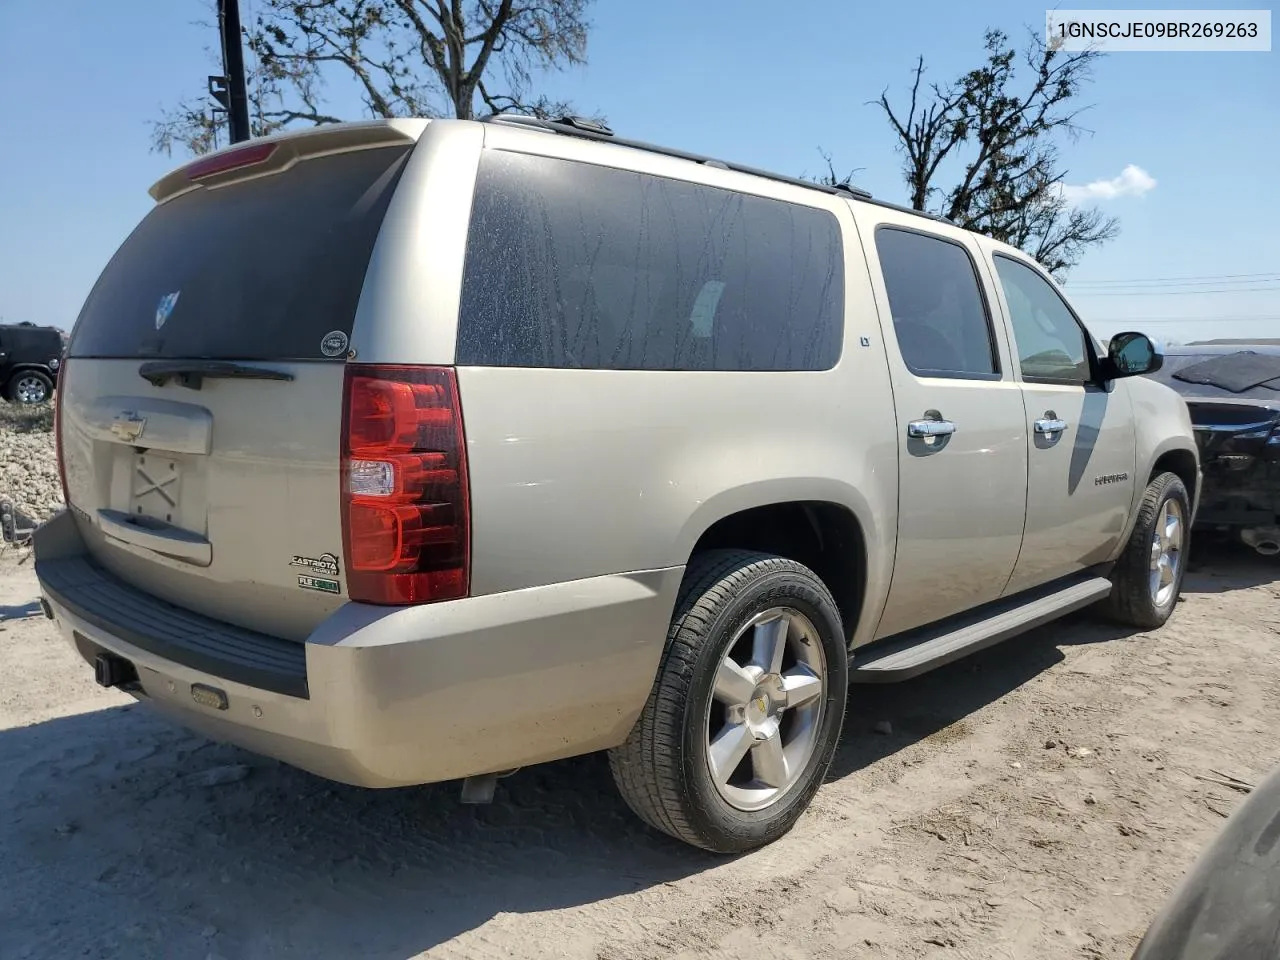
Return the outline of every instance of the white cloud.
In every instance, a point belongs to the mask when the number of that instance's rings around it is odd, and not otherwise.
[[[1155,188],[1157,182],[1145,169],[1130,163],[1114,178],[1096,180],[1084,185],[1063,184],[1061,188],[1062,194],[1070,203],[1078,205],[1093,202],[1112,200],[1123,196],[1141,196]]]

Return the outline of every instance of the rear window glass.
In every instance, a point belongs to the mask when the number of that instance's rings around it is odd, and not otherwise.
[[[218,188],[196,190],[154,207],[115,253],[86,301],[74,330],[69,352],[71,356],[113,357],[252,359],[322,359],[321,342],[333,330],[349,335],[373,245],[409,148],[398,145],[303,160],[287,171]]]
[[[839,359],[843,336],[843,277],[841,237],[835,216],[818,209],[655,176],[556,159],[487,150],[481,162],[468,245],[458,333],[457,362],[463,365],[670,370],[823,370]]]

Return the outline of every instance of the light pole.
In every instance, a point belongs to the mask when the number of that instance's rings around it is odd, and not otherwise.
[[[210,91],[224,106],[228,114],[231,142],[236,143],[250,139],[251,133],[249,119],[238,0],[217,0],[217,8],[225,77],[225,85],[221,91],[214,92],[214,78],[210,78]]]

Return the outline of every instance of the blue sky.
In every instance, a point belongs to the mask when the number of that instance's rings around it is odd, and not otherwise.
[[[594,6],[588,66],[545,78],[539,89],[605,115],[618,133],[792,173],[820,171],[819,146],[832,154],[838,170],[861,167],[854,181],[891,200],[906,198],[894,142],[879,109],[866,104],[884,89],[903,96],[917,54],[924,55],[932,77],[942,80],[979,63],[984,28],[996,26],[1021,39],[1025,26],[1043,29],[1044,6],[1022,3],[849,5],[847,0],[714,0],[601,1]],[[1280,202],[1275,173],[1280,144],[1280,54],[1272,53],[1118,53],[1105,56],[1085,97],[1093,105],[1084,122],[1094,132],[1062,150],[1069,182],[1122,220],[1120,238],[1088,254],[1067,283],[1072,299],[1099,335],[1133,327],[1178,340],[1223,336],[1280,336]],[[112,252],[150,205],[146,187],[181,159],[149,153],[149,121],[181,97],[199,94],[213,66],[206,49],[216,42],[203,0],[2,0],[0,12],[0,319],[71,325],[92,283]],[[341,115],[359,115],[350,90],[334,84],[329,104]],[[240,0],[247,22],[255,0]]]

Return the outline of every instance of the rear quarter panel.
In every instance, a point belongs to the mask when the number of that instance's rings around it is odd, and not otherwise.
[[[602,575],[684,565],[699,536],[717,520],[743,509],[793,500],[824,500],[850,508],[862,526],[868,555],[863,626],[878,619],[892,564],[897,508],[897,466],[892,394],[875,306],[853,217],[844,198],[618,146],[510,128],[434,121],[418,144],[377,243],[351,343],[361,361],[453,364],[467,222],[481,145],[575,159],[709,184],[819,207],[835,215],[841,226],[846,271],[845,336],[841,358],[833,370],[818,372],[682,372],[460,367],[458,373],[468,452],[472,514],[472,594],[482,595]]]
[[[896,511],[896,462],[887,382],[880,397],[868,400],[861,392],[883,377],[882,358],[866,349],[868,378],[857,381],[858,354],[826,374],[673,373],[462,368],[459,373],[466,423],[473,509],[473,593],[490,593],[617,572],[685,565],[699,536],[719,519],[746,508],[795,500],[826,500],[848,507],[861,522],[869,555],[867,598],[870,607],[887,587]]]
[[[785,501],[822,500],[849,508],[862,527],[867,551],[864,605],[853,641],[868,639],[883,606],[891,574],[897,525],[897,450],[892,388],[872,292],[854,220],[845,201],[781,184],[776,193],[754,178],[708,169],[706,182],[729,180],[726,185],[829,208],[840,222],[845,265],[845,330],[841,358],[832,370],[816,372],[681,372],[461,367],[458,371],[467,438],[473,510],[473,593],[491,593],[605,574],[685,565],[700,536],[716,521],[742,510]],[[644,156],[661,174],[687,176],[685,164]],[[568,141],[569,148],[598,146]]]

